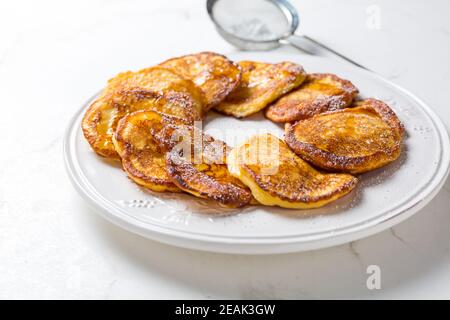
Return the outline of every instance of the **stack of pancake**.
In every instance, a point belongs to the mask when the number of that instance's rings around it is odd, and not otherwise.
[[[269,63],[250,61],[233,62],[222,55],[210,52],[203,52],[171,59],[149,68],[134,72],[124,72],[111,79],[103,91],[87,110],[82,122],[84,135],[94,151],[104,157],[120,160],[124,170],[135,183],[156,192],[184,192],[216,202],[225,207],[242,207],[248,205],[263,205],[302,209],[320,207],[349,193],[359,181],[356,175],[381,167],[397,159],[400,155],[404,130],[400,121],[388,105],[376,99],[358,99],[358,89],[349,81],[332,74],[307,74],[301,66],[291,62]],[[254,135],[242,144],[233,148],[202,131],[196,123],[203,120],[212,108],[228,117],[244,118],[262,111],[268,120],[285,125],[285,141],[269,134]]]

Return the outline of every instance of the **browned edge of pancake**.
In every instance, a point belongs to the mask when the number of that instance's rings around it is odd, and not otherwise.
[[[170,58],[159,64],[160,67],[167,68],[164,64],[169,63],[178,59],[188,58],[193,57],[204,57],[202,56],[211,57],[218,57],[222,58],[225,63],[230,67],[239,71],[235,79],[228,81],[227,85],[222,87],[222,90],[217,91],[217,93],[213,95],[212,99],[203,107],[205,112],[209,110],[213,107],[217,105],[225,99],[232,91],[238,87],[242,78],[242,69],[240,65],[229,59],[224,55],[209,51],[204,51],[199,53],[189,54],[183,55],[178,57]],[[199,86],[203,92],[206,97],[206,93],[207,94],[201,86]],[[171,67],[168,68],[175,73],[177,72]]]
[[[327,170],[337,170],[352,173],[360,173],[378,168],[381,166],[370,167],[365,171],[366,166],[372,163],[378,163],[385,158],[397,155],[392,161],[400,154],[404,132],[404,127],[392,109],[382,101],[371,98],[359,101],[356,100],[354,108],[361,107],[370,112],[373,112],[383,120],[398,137],[398,142],[392,149],[388,150],[378,151],[370,155],[366,156],[351,157],[347,156],[339,156],[333,153],[320,149],[309,143],[298,141],[295,137],[295,126],[297,122],[293,124],[286,123],[285,130],[285,140],[289,147],[298,155],[317,166]],[[341,110],[323,113],[316,116],[346,112],[346,108]]]
[[[314,73],[312,74],[308,74],[307,79],[297,88],[278,99],[266,108],[264,113],[267,118],[272,121],[281,123],[292,122],[308,118],[321,113],[338,110],[349,106],[352,102],[354,98],[358,95],[359,91],[351,81],[341,78],[334,74],[328,73]],[[295,100],[284,102],[283,99],[288,99],[289,95],[293,94],[297,91],[302,89],[302,87],[312,81],[322,79],[330,76],[334,82],[339,83],[342,93],[322,99],[314,101],[307,101],[299,103]],[[285,111],[284,114],[280,114],[280,111]],[[299,104],[302,108],[297,108]]]
[[[131,161],[130,162],[130,157],[133,152],[133,146],[129,142],[125,140],[121,133],[126,127],[128,123],[128,119],[136,114],[143,112],[153,112],[159,114],[161,117],[161,122],[164,123],[170,124],[176,121],[182,124],[185,120],[175,117],[168,116],[154,111],[149,111],[142,110],[133,112],[121,118],[118,123],[114,136],[115,140],[120,143],[124,145],[124,151],[121,155],[122,166],[126,173],[147,183],[151,185],[158,185],[163,186],[167,189],[164,191],[175,192],[182,192],[173,182],[168,180],[151,177],[146,175],[142,172],[134,167]],[[149,134],[155,134],[155,132],[150,131]],[[158,143],[156,139],[154,143]],[[150,186],[148,188],[153,190]]]

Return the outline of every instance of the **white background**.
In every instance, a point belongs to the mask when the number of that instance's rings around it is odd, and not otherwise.
[[[271,256],[239,256],[197,252],[163,245],[121,230],[97,216],[76,193],[66,176],[62,155],[62,136],[70,118],[86,100],[100,89],[108,78],[123,70],[141,68],[172,56],[203,50],[217,51],[225,54],[235,50],[217,35],[206,13],[204,1],[124,1],[0,1],[0,298],[325,298],[450,298],[450,181],[426,208],[394,228],[366,239],[337,247],[311,252]],[[293,2],[301,14],[303,31],[410,90],[427,102],[450,129],[449,93],[450,89],[450,1],[301,0]],[[368,290],[366,268],[372,264],[379,265],[382,273],[381,290]],[[374,10],[380,13],[379,26],[371,20]]]

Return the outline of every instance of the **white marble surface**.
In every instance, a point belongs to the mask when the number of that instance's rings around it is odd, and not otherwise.
[[[428,207],[389,231],[349,244],[318,251],[274,256],[234,256],[191,251],[163,245],[121,230],[97,216],[74,191],[66,175],[62,159],[62,135],[72,114],[112,76],[119,71],[144,67],[169,56],[202,50],[211,50],[226,53],[235,50],[217,35],[206,14],[204,1],[121,1],[12,1],[0,0],[0,138],[2,149],[0,164],[0,298],[336,298],[450,298],[450,181]],[[450,79],[450,1],[299,0],[293,2],[302,13],[304,31],[417,94],[431,105],[450,129],[448,98]],[[379,265],[382,273],[380,290],[367,290],[366,285],[366,267],[372,264]],[[373,23],[373,11],[379,11],[379,25]]]

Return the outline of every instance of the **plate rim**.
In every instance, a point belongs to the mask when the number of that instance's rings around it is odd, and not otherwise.
[[[63,151],[65,167],[71,181],[78,193],[95,209],[110,221],[130,231],[162,242],[171,243],[170,239],[161,240],[158,236],[169,237],[180,240],[189,240],[207,244],[218,244],[262,246],[289,244],[300,244],[314,248],[322,248],[340,244],[362,238],[381,231],[406,219],[418,211],[431,201],[444,184],[450,171],[450,140],[445,126],[434,111],[422,100],[404,88],[377,74],[361,69],[357,69],[370,77],[374,77],[404,94],[417,103],[430,119],[438,134],[440,141],[440,163],[427,184],[413,196],[412,200],[407,201],[388,211],[363,223],[347,226],[338,229],[315,232],[310,234],[260,237],[242,237],[204,234],[165,227],[149,222],[144,222],[126,213],[124,209],[114,206],[113,202],[100,195],[78,172],[72,154],[75,145],[74,140],[79,128],[78,119],[89,104],[98,94],[91,97],[71,118],[65,133],[63,143]],[[178,246],[198,249],[211,250],[184,243],[177,243]],[[221,249],[216,251],[239,253],[234,250]],[[320,241],[334,240],[332,244],[320,243]],[[303,250],[299,248],[294,250],[284,250],[280,252],[297,251]],[[396,212],[390,216],[389,212]]]

